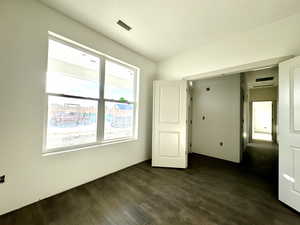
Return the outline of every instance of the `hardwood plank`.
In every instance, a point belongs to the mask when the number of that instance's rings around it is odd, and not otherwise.
[[[164,225],[168,224],[177,225],[294,225],[300,225],[300,215],[277,200],[276,186],[273,182],[258,175],[244,166],[191,153],[189,157],[189,168],[185,170],[161,168],[152,168],[150,162],[144,162],[73,189],[10,213],[0,216],[0,225],[107,225]]]

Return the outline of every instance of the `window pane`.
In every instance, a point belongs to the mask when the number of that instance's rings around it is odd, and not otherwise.
[[[47,149],[77,145],[89,143],[96,142],[97,136],[97,112],[98,102],[91,100],[86,100],[71,98],[59,97],[53,96],[49,96],[48,101],[48,115],[47,138]]]
[[[99,58],[88,54],[84,52],[63,44],[53,40],[49,40],[48,59],[47,84],[47,92],[87,97],[99,98],[99,82],[100,60]]]
[[[253,102],[252,107],[252,138],[256,140],[259,140],[272,141],[272,101],[263,101],[259,102]]]
[[[112,139],[130,137],[134,136],[133,135],[133,131],[134,109],[134,105],[132,104],[122,103],[110,102],[106,101],[105,104],[105,121],[104,138],[105,140]]]
[[[121,65],[108,60],[106,60],[105,67],[105,98],[108,99],[121,100],[134,101],[134,77],[135,73],[133,69],[131,70],[127,67]]]

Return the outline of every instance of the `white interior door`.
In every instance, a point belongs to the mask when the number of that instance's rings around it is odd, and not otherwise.
[[[187,104],[188,100],[188,90],[187,81],[154,81],[153,100],[153,126],[152,149],[152,166],[163,167],[186,168],[187,166],[188,149],[187,128],[187,118],[188,108]]]
[[[291,207],[300,212],[300,57],[297,57],[279,64],[279,199]]]

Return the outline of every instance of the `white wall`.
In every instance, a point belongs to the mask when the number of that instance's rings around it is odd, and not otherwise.
[[[0,215],[41,199],[55,194],[150,158],[151,152],[152,81],[155,77],[156,67],[154,63],[144,58],[101,35],[33,0],[1,0],[0,9],[0,101],[0,174],[6,174],[6,184],[0,184]],[[96,147],[91,149],[49,156],[42,156],[43,120],[45,98],[45,76],[47,57],[47,34],[48,30],[55,32],[94,49],[125,61],[141,68],[139,135],[139,141],[112,145],[104,147]]]
[[[229,36],[221,36],[219,41],[214,41],[198,46],[194,46],[193,48],[164,61],[160,62],[158,68],[158,73],[161,79],[180,79],[189,75],[196,75],[205,72],[241,65],[272,58],[290,55],[300,55],[300,28],[299,24],[300,18],[300,14],[295,15],[268,25],[263,26],[256,29],[241,33],[236,33]]]
[[[192,113],[193,117],[192,130],[192,152],[240,163],[240,83],[240,74],[218,78],[199,80],[193,83],[193,103]],[[224,146],[220,146],[220,142],[223,142]],[[210,88],[210,91],[207,91],[206,88]],[[203,120],[202,116],[205,116],[205,120]]]

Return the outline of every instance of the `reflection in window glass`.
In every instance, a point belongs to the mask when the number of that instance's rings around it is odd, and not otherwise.
[[[48,115],[47,138],[47,149],[50,149],[60,147],[64,147],[83,144],[96,142],[97,136],[97,111],[98,103],[97,101],[80,99],[60,97],[54,96],[49,96],[48,105]]]
[[[134,112],[134,108],[133,104],[122,103],[112,102],[105,102],[105,120],[104,139],[106,140],[120,138],[124,138],[133,136],[133,126]]]
[[[104,93],[105,99],[123,100],[132,101],[134,100],[134,77],[135,73],[134,70],[114,62],[107,60],[106,59],[105,68],[105,95]]]
[[[49,40],[48,60],[47,83],[47,93],[53,93],[70,95],[86,97],[99,98],[99,82],[100,60],[99,58],[58,42],[53,40]]]

